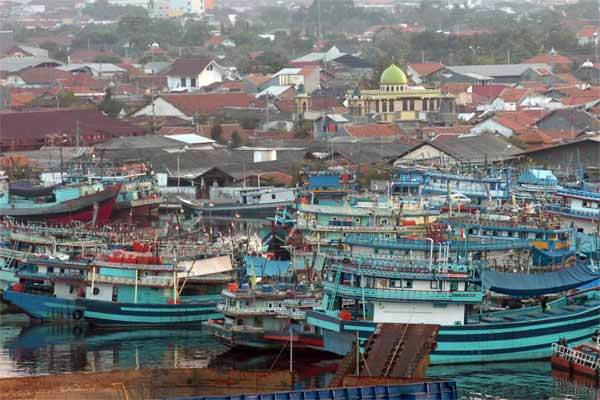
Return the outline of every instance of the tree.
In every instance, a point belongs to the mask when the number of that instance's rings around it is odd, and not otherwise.
[[[119,116],[119,114],[124,107],[122,103],[112,98],[112,88],[108,87],[105,91],[105,95],[102,101],[99,105],[99,109],[109,116],[115,118]]]
[[[211,138],[217,142],[221,142],[223,133],[223,129],[220,123],[218,122],[217,122],[211,127],[210,132]]]
[[[233,148],[237,148],[243,146],[243,140],[238,132],[239,131],[233,131],[231,139],[231,147]]]

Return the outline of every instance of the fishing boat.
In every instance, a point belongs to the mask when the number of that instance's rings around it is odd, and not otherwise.
[[[8,177],[0,174],[0,217],[9,217],[19,220],[28,221],[32,220],[64,225],[69,224],[75,221],[98,224],[108,223],[121,186],[117,185],[105,186],[99,183],[66,185],[57,187],[38,196],[25,196],[22,191],[17,194],[11,193]]]
[[[563,338],[570,344],[579,344],[589,339],[600,322],[600,295],[594,289],[548,303],[547,307],[540,305],[511,310],[485,312],[482,308],[485,290],[512,296],[541,296],[568,290],[594,280],[599,275],[588,266],[581,264],[562,270],[533,275],[506,273],[488,270],[478,263],[462,264],[450,263],[448,259],[433,264],[433,260],[403,262],[354,257],[337,257],[328,260],[323,277],[323,306],[319,309],[307,312],[307,322],[317,328],[317,333],[323,334],[324,350],[338,354],[347,354],[358,339],[362,346],[380,324],[430,324],[438,327],[435,339],[437,345],[430,355],[431,365],[530,360],[551,357],[551,344]]]
[[[469,173],[455,173],[448,171],[413,166],[407,167],[400,166],[392,175],[391,192],[395,195],[401,195],[414,197],[447,195],[451,193],[459,193],[471,199],[471,204],[475,206],[486,205],[496,205],[509,199],[510,175],[506,176],[496,174],[491,170],[484,172],[480,171]]]
[[[218,309],[224,316],[223,321],[208,321],[204,325],[209,332],[229,347],[261,349],[280,349],[282,345],[292,340],[294,347],[322,346],[322,339],[311,333],[311,329],[306,323],[306,311],[315,308],[320,302],[320,297],[303,285],[292,286],[283,284],[273,285],[261,285],[255,289],[247,287],[239,287],[233,282],[222,294],[225,303],[219,304]]]
[[[210,187],[209,199],[190,200],[183,198],[178,198],[186,215],[199,215],[206,218],[243,218],[254,219],[272,217],[276,212],[278,208],[285,207],[293,205],[296,199],[296,189],[292,188],[264,187]]]
[[[531,207],[516,208],[478,213],[455,213],[447,215],[444,219],[454,232],[463,232],[471,238],[521,239],[529,242],[534,266],[561,265],[575,254],[574,241],[575,229],[567,225],[563,221],[552,214],[542,209]]]
[[[561,187],[558,178],[549,170],[530,168],[519,175],[515,184],[510,187],[510,191],[511,195],[520,200],[526,200],[530,201],[535,200],[541,200],[546,201],[551,199],[555,192],[562,188]]]
[[[28,265],[17,272],[20,281],[4,293],[4,299],[20,308],[33,318],[43,321],[79,321],[85,317],[85,321],[100,326],[181,325],[199,324],[203,321],[223,317],[216,309],[218,296],[213,294],[190,296],[180,296],[183,289],[179,284],[181,274],[190,275],[191,271],[174,263],[163,264],[160,257],[147,252],[133,252],[118,250],[105,257],[97,257],[93,260],[70,261],[31,259]]]
[[[576,346],[570,347],[564,340],[560,340],[552,345],[552,351],[551,364],[553,369],[569,372],[570,375],[579,375],[597,379],[600,375],[600,337],[596,336],[592,341],[586,342]]]
[[[577,228],[577,230],[586,233],[596,233],[598,228],[598,221],[600,221],[600,193],[593,191],[578,189],[559,189],[555,194],[558,201],[554,203],[548,204],[547,209],[552,213],[561,217],[565,225],[569,225]]]

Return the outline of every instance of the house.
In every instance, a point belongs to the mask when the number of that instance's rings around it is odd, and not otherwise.
[[[79,74],[88,74],[97,79],[124,79],[126,75],[126,70],[114,64],[108,63],[83,63],[81,64],[69,64],[62,66],[56,68],[59,70]]]
[[[29,68],[16,73],[7,75],[6,80],[6,85],[9,86],[23,88],[47,88],[59,86],[66,81],[70,80],[73,77],[71,73],[53,68],[40,68],[37,67],[33,68]]]
[[[61,66],[61,62],[49,58],[31,57],[5,57],[0,59],[0,78],[4,77],[10,74],[19,72],[28,68],[38,67],[49,68],[55,68]]]
[[[445,66],[439,73],[442,81],[457,82],[463,82],[485,84],[491,81],[495,83],[516,83],[521,81],[534,80],[538,77],[543,76],[552,75],[552,68],[549,64],[511,64],[479,65]]]
[[[576,33],[576,38],[578,42],[579,46],[586,46],[595,43],[597,39],[598,31],[597,26],[593,25],[587,25],[582,28]]]
[[[18,58],[29,57],[48,58],[49,54],[47,50],[37,47],[22,45],[15,45],[4,52],[5,56]]]
[[[299,68],[284,68],[273,75],[270,82],[272,85],[283,86],[290,85],[296,87],[303,85],[305,93],[310,94],[320,87],[320,68],[317,66],[306,66]]]
[[[214,115],[218,113],[222,113],[226,108],[236,108],[246,109],[254,106],[256,101],[255,97],[246,93],[233,92],[229,93],[163,94],[155,98],[151,103],[144,106],[133,114],[134,117],[146,116],[165,117],[178,117],[187,120],[193,120],[196,115]]]
[[[526,111],[502,112],[497,112],[484,120],[474,125],[470,131],[470,135],[481,135],[485,133],[492,133],[501,135],[507,137],[518,135],[535,125],[535,124],[545,113],[545,111],[531,111]]]
[[[544,131],[573,133],[577,133],[591,131],[600,131],[600,120],[590,113],[583,110],[579,110],[574,108],[567,108],[554,110],[537,120],[536,124],[538,128]]]
[[[342,115],[338,114],[327,114],[317,117],[314,121],[314,140],[322,140],[328,138],[334,137],[343,134],[348,134],[347,131],[342,130],[344,126],[350,123],[350,121]]]
[[[0,113],[0,151],[13,151],[37,149],[46,145],[55,145],[66,140],[69,146],[79,144],[85,146],[93,145],[104,142],[115,137],[124,136],[136,136],[145,134],[144,130],[131,124],[108,117],[98,110],[90,109],[51,109],[42,111],[10,112]]]
[[[291,66],[303,66],[307,64],[314,65],[319,63],[326,62],[334,60],[339,57],[340,57],[346,54],[342,52],[335,46],[332,46],[328,51],[324,52],[312,52],[303,56],[297,58],[289,62]]]
[[[75,64],[96,63],[99,59],[108,58],[112,58],[116,57],[114,53],[108,51],[104,51],[91,49],[72,49],[68,56],[68,64]]]
[[[502,161],[519,154],[522,150],[512,145],[502,138],[491,134],[478,136],[458,137],[446,140],[424,142],[409,150],[394,161],[394,165],[399,165],[407,163],[438,164],[444,165],[460,163],[482,164],[487,161],[492,162]]]
[[[336,76],[336,77],[355,78],[361,77],[371,73],[373,70],[373,65],[369,62],[359,57],[349,54],[345,54],[327,63],[327,67],[328,71]]]
[[[255,93],[260,92],[266,88],[266,84],[270,81],[271,77],[270,75],[257,73],[253,73],[246,75],[243,79],[245,86],[245,92],[250,93]]]
[[[551,168],[557,170],[563,171],[567,174],[574,174],[579,168],[596,167],[600,164],[600,136],[586,136],[563,143],[533,148],[520,153],[521,157],[529,162],[542,168]]]
[[[172,63],[165,73],[167,80],[169,90],[176,91],[194,91],[200,88],[207,86],[216,82],[222,82],[224,79],[224,75],[219,65],[213,60],[209,59],[179,58]]]
[[[552,67],[553,72],[568,72],[571,68],[574,62],[573,58],[563,55],[557,53],[553,47],[548,53],[543,54],[539,54],[529,58],[523,61],[524,64],[546,64]]]
[[[443,69],[444,65],[438,62],[430,62],[426,63],[409,63],[406,68],[406,72],[409,77],[414,83],[419,84],[432,83],[439,80],[438,74],[437,73]]]
[[[491,103],[489,109],[495,111],[516,111],[520,106],[522,102],[531,92],[529,89],[523,88],[505,87],[500,93]]]

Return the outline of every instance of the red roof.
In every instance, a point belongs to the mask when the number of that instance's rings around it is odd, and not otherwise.
[[[431,63],[412,63],[408,65],[411,69],[415,71],[418,75],[422,77],[424,76],[428,76],[444,68],[444,65],[438,62]]]
[[[453,94],[457,95],[462,93],[466,93],[467,91],[474,84],[468,83],[449,82],[441,85],[440,89],[441,89],[442,93],[447,94]]]
[[[205,42],[205,46],[217,46],[222,45],[222,43],[227,39],[223,36],[212,36]]]
[[[529,147],[532,146],[537,146],[550,144],[554,142],[554,139],[549,135],[540,130],[536,129],[526,129],[519,135],[519,139]]]
[[[107,57],[116,57],[113,53],[109,52],[90,49],[74,49],[69,55],[69,63],[86,63],[95,62],[96,58]]]
[[[350,136],[359,138],[374,137],[379,137],[404,136],[408,140],[413,140],[406,136],[402,130],[398,126],[391,124],[366,124],[364,125],[348,125],[344,126],[344,127]]]
[[[570,57],[554,53],[545,54],[541,54],[534,56],[522,61],[522,63],[527,64],[547,64],[551,66],[558,65],[564,65],[569,66],[574,62]]]
[[[196,113],[207,114],[212,114],[226,107],[248,108],[255,102],[255,98],[245,93],[233,92],[229,93],[216,93],[194,94],[165,94],[160,96],[165,100],[187,115],[191,116]]]
[[[503,90],[507,88],[507,85],[497,84],[491,84],[487,85],[472,85],[472,94],[488,100],[490,101],[498,97]]]
[[[456,126],[436,127],[426,127],[422,128],[422,133],[429,137],[441,135],[453,135],[455,136],[469,133],[472,126],[470,125],[460,125]]]
[[[559,73],[555,74],[555,76],[565,83],[570,84],[581,84],[581,81],[571,73]]]
[[[67,80],[72,78],[72,74],[68,72],[59,70],[52,68],[45,68],[37,67],[35,68],[30,68],[20,71],[17,75],[26,83],[32,85],[36,84],[39,85],[48,85],[54,83],[58,83],[59,80]]]
[[[506,87],[502,91],[498,97],[507,102],[518,102],[529,93],[529,89],[522,88],[518,88]]]
[[[493,118],[495,121],[517,133],[523,132],[549,113],[548,111],[532,110],[525,111],[497,112]]]
[[[598,32],[598,28],[596,26],[592,25],[587,25],[589,26],[584,26],[582,29],[577,32],[576,36],[579,37],[584,37],[590,39],[594,38],[594,33]]]
[[[199,75],[208,65],[212,60],[210,59],[205,59],[180,58],[175,60],[168,70],[166,74],[170,76],[192,76]]]
[[[98,134],[109,137],[135,135],[144,134],[143,130],[133,125],[109,117],[94,109],[63,109],[57,110],[53,110],[18,112],[6,112],[0,113],[0,142],[16,140],[20,142],[24,140],[40,140],[49,135],[64,134],[71,137],[75,134],[78,125],[81,135],[92,134]]]

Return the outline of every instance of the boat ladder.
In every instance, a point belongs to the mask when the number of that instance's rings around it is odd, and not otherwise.
[[[576,364],[591,368],[597,371],[600,369],[600,358],[593,355],[570,348],[557,343],[552,343],[552,351],[553,355],[573,363]]]

